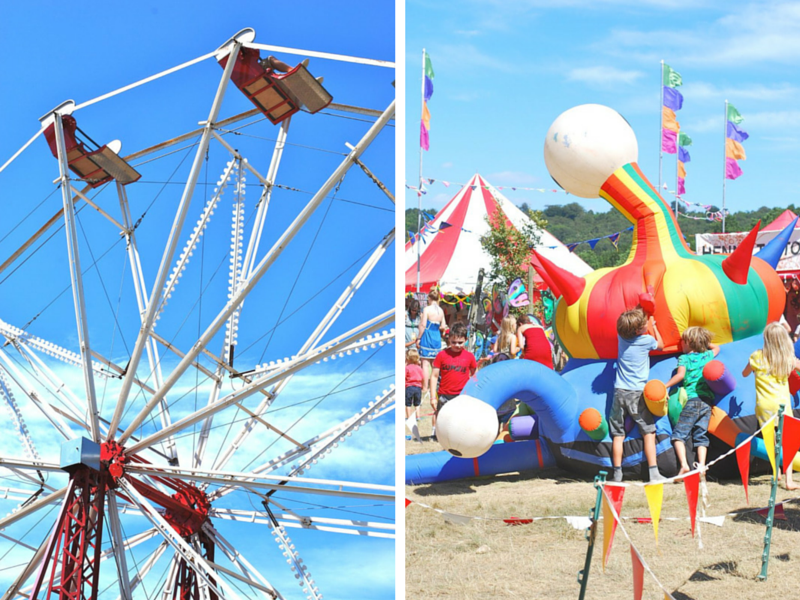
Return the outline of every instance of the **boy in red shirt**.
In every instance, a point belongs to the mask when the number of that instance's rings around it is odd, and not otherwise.
[[[469,379],[476,371],[477,365],[474,355],[464,348],[467,336],[466,326],[460,322],[454,324],[450,330],[448,338],[448,348],[439,352],[434,361],[430,381],[430,392],[431,404],[434,410],[432,436],[435,436],[435,423],[436,415],[444,404],[460,394]],[[436,395],[438,382],[438,400]]]

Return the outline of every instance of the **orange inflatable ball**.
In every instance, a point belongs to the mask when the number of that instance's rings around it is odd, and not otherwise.
[[[604,417],[596,408],[587,408],[579,415],[579,425],[586,434],[595,441],[599,441],[605,438],[608,434],[608,426]]]
[[[648,410],[656,417],[662,417],[666,415],[668,411],[668,400],[667,389],[664,383],[659,380],[649,380],[645,386],[643,394]]]

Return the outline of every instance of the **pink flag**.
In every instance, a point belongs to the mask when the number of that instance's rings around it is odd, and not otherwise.
[[[429,133],[425,126],[423,122],[421,122],[420,127],[420,144],[422,148],[427,151],[429,150]]]
[[[681,177],[678,177],[677,183],[678,181],[677,192],[680,196],[681,195],[685,194],[685,179]]]
[[[743,172],[740,168],[736,160],[731,158],[726,158],[726,172],[725,176],[727,180],[728,179],[734,180],[743,174]]]
[[[662,151],[671,154],[677,153],[677,133],[671,130],[662,128]]]

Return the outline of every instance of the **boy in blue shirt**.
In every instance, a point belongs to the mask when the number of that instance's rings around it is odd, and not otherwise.
[[[663,479],[658,470],[657,462],[654,419],[644,402],[643,391],[649,375],[649,352],[664,349],[663,341],[653,317],[647,318],[640,307],[622,313],[617,321],[618,343],[618,356],[614,395],[609,421],[609,427],[612,440],[612,453],[613,481],[618,482],[622,481],[622,467],[623,443],[626,433],[624,427],[625,414],[629,414],[638,426],[644,442],[644,452],[649,468],[649,478],[651,482]],[[648,334],[648,320],[655,337]]]

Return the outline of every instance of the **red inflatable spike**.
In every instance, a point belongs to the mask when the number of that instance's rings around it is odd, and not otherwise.
[[[738,284],[743,285],[747,283],[748,274],[757,236],[760,226],[760,219],[753,229],[738,246],[733,253],[723,260],[722,265],[723,270],[728,277],[734,282]]]
[[[534,250],[532,252],[538,260],[541,266],[540,274],[545,278],[545,274],[551,279],[567,303],[567,305],[571,305],[577,302],[586,286],[586,282],[583,278],[576,276],[555,264]]]

